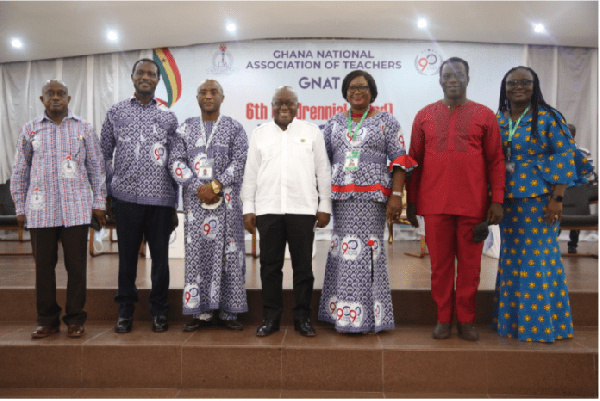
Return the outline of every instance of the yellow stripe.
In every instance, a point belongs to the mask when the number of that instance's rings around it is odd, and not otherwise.
[[[163,49],[156,49],[156,52],[167,74],[169,82],[171,87],[173,99],[175,101],[178,97],[178,93],[179,89],[177,85],[174,73],[169,63],[167,58],[162,50]]]

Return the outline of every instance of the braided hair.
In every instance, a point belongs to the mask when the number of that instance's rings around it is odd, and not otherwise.
[[[561,119],[564,119],[561,113],[545,102],[541,90],[538,77],[534,70],[528,67],[522,66],[518,66],[511,69],[506,73],[501,82],[499,106],[498,113],[503,115],[504,111],[511,111],[510,106],[510,102],[506,95],[506,79],[511,73],[517,70],[525,70],[531,73],[533,80],[533,91],[531,99],[531,106],[532,115],[531,128],[531,133],[539,137],[539,133],[537,132],[538,114],[540,108],[547,110],[559,124]]]

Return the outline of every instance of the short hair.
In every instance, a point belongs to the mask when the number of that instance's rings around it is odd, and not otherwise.
[[[345,76],[343,80],[342,87],[341,91],[344,99],[348,102],[347,95],[348,89],[351,81],[356,78],[362,76],[367,80],[371,97],[371,104],[376,98],[378,93],[376,84],[374,79],[372,75],[367,72],[363,70],[354,70]]]
[[[66,89],[67,95],[68,93],[68,87],[64,81],[56,79],[50,79],[45,81],[42,87],[42,94],[44,94],[44,89],[48,86],[53,82],[55,82],[62,86]]]
[[[290,86],[285,85],[277,88],[273,95],[272,102],[274,101],[276,94],[284,90],[293,93],[294,96],[296,100],[297,103],[298,101],[298,96],[295,90]]]
[[[154,60],[147,58],[143,58],[135,62],[133,66],[131,75],[133,76],[135,73],[137,67],[139,63],[148,62],[153,63],[156,67],[158,80],[160,80],[161,76],[161,71],[159,65]]]
[[[220,91],[221,95],[224,95],[224,91],[221,85],[217,80],[213,79],[205,79],[197,88],[197,94],[199,93],[200,89],[201,86],[208,82],[215,82],[218,87]]]
[[[518,66],[510,69],[502,79],[501,83],[498,114],[503,114],[504,111],[510,111],[510,102],[506,95],[506,78],[512,73],[517,70],[524,70],[530,72],[533,78],[533,88],[531,100],[532,121],[531,122],[531,133],[539,136],[537,130],[538,114],[540,109],[547,110],[557,123],[564,118],[560,112],[545,102],[541,90],[538,76],[533,69],[523,66]]]
[[[442,76],[442,71],[445,64],[450,63],[458,63],[458,62],[462,63],[465,67],[467,75],[468,78],[469,74],[469,65],[467,61],[461,58],[457,57],[450,57],[450,58],[444,61],[443,62],[439,69],[440,79]]]

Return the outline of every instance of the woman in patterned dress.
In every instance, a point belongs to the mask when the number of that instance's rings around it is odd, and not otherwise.
[[[567,285],[557,238],[562,211],[562,197],[567,185],[585,183],[584,175],[591,173],[591,166],[576,147],[563,116],[544,101],[536,72],[526,67],[515,67],[507,72],[501,83],[499,110],[497,116],[502,136],[507,173],[503,220],[500,224],[502,240],[494,301],[494,325],[501,336],[517,338],[524,341],[553,342],[553,340],[573,337],[573,327]]]
[[[406,153],[399,123],[390,113],[376,109],[370,104],[377,98],[377,88],[373,77],[365,71],[357,70],[348,74],[343,80],[342,95],[350,103],[350,109],[333,116],[327,123],[324,129],[325,144],[332,167],[333,236],[325,270],[325,276],[318,314],[319,320],[332,323],[339,332],[354,333],[376,332],[394,328],[392,301],[388,278],[386,255],[382,245],[385,221],[400,216],[402,209],[402,196],[405,174],[417,165]],[[388,158],[392,162],[387,165]]]

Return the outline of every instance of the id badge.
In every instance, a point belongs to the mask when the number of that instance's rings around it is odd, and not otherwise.
[[[513,161],[507,160],[509,161],[505,161],[505,162],[506,171],[509,173],[514,173],[516,169],[516,166],[514,161]]]
[[[344,171],[357,171],[358,169],[359,160],[360,156],[360,150],[358,149],[351,149],[346,152],[344,166]]]
[[[77,169],[77,163],[73,161],[69,156],[68,158],[61,163],[60,173],[60,177],[62,178],[69,179],[74,179],[76,175]]]
[[[198,173],[198,178],[202,179],[211,180],[213,179],[213,168],[214,160],[212,159],[207,159],[205,164],[201,166],[199,166]]]

